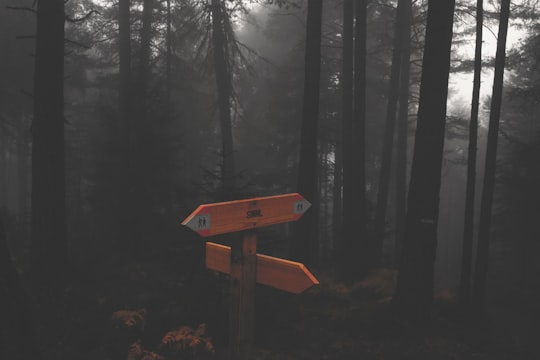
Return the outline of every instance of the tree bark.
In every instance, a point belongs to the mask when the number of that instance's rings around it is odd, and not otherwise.
[[[132,244],[128,243],[136,239],[137,232],[132,224],[134,224],[135,198],[133,192],[135,175],[134,177],[133,135],[134,119],[132,109],[132,70],[130,5],[130,0],[119,0],[119,11],[118,15],[119,33],[119,45],[118,49],[119,61],[119,121],[117,134],[119,146],[120,166],[118,180],[119,194],[118,203],[122,215],[118,219],[117,238],[121,246],[132,249]]]
[[[139,80],[139,89],[140,103],[142,114],[139,113],[141,122],[138,125],[139,142],[143,133],[148,131],[147,125],[148,100],[147,102],[148,93],[148,89],[150,74],[151,44],[152,35],[153,9],[153,0],[144,0],[143,6],[141,34],[140,55]]]
[[[409,92],[410,70],[411,33],[412,11],[412,4],[411,0],[405,0],[403,5],[405,14],[402,35],[401,39],[402,43],[401,62],[398,119],[397,135],[396,176],[396,202],[395,239],[394,262],[396,267],[398,266],[405,227],[406,203],[407,154],[408,123],[409,111]]]
[[[340,121],[336,121],[336,136],[334,150],[333,188],[332,220],[333,242],[334,260],[338,261],[340,260],[339,249],[342,230],[342,181],[343,177],[342,173],[343,165],[343,156],[342,133],[342,126]]]
[[[140,75],[140,87],[139,91],[141,91],[142,98],[145,102],[148,89],[148,81],[150,77],[150,56],[152,52],[151,49],[150,44],[152,40],[152,14],[154,10],[154,0],[144,0],[143,5],[141,36],[141,47],[139,77]]]
[[[329,231],[328,200],[328,187],[329,171],[328,162],[329,142],[328,138],[320,137],[319,168],[319,186],[320,206],[319,219],[318,223],[320,224],[319,229],[318,249],[320,249],[319,255],[314,261],[319,264],[325,264],[328,259],[329,248],[328,244],[330,236]]]
[[[0,194],[0,208],[4,207],[8,210],[9,205],[8,196],[8,158],[8,140],[6,135],[0,133]]]
[[[427,321],[433,298],[434,263],[436,251],[439,198],[445,125],[453,18],[455,1],[445,1],[429,0],[428,10],[418,118],[409,192],[405,235],[394,304],[402,315],[416,321]]]
[[[367,0],[356,1],[355,8],[355,19],[354,60],[354,91],[353,150],[354,154],[353,173],[354,188],[353,193],[353,201],[354,205],[352,214],[354,223],[354,232],[350,233],[351,245],[348,259],[351,269],[351,275],[358,275],[364,273],[368,265],[370,255],[366,239],[366,224],[367,220],[366,211],[366,201],[365,190],[366,186],[365,173],[365,160],[366,144],[365,133],[366,111],[366,80],[367,24]]]
[[[225,35],[225,22],[229,22],[228,15],[224,7],[220,0],[212,0],[211,13],[212,11],[212,38],[216,81],[217,85],[219,114],[222,140],[222,154],[223,162],[222,164],[223,200],[233,200],[235,191],[235,171],[234,150],[232,132],[232,126],[230,108],[231,104],[232,84],[229,53],[228,46]]]
[[[19,222],[26,235],[27,227],[26,214],[29,205],[28,202],[28,142],[27,133],[28,131],[24,122],[24,116],[21,115],[17,127],[17,152],[18,162],[17,166],[18,176],[18,190]]]
[[[317,147],[319,106],[321,42],[322,11],[323,5],[322,0],[313,0],[308,3],[306,37],[304,90],[302,115],[299,164],[298,169],[298,190],[306,199],[312,203],[312,208],[294,225],[294,237],[291,250],[293,258],[308,265],[312,265],[312,260],[316,258],[317,248],[317,239],[318,197],[318,151]]]
[[[119,25],[119,75],[120,79],[119,94],[120,124],[120,136],[122,140],[122,145],[125,151],[129,152],[130,126],[130,113],[129,111],[131,103],[131,40],[130,17],[130,0],[119,0],[119,15],[118,19]],[[124,162],[128,163],[128,156],[126,152]],[[129,166],[126,163],[126,168]]]
[[[385,225],[390,181],[395,128],[397,107],[399,92],[402,49],[404,43],[402,39],[404,33],[406,10],[406,5],[404,0],[399,0],[397,5],[395,26],[394,33],[394,43],[390,79],[388,91],[388,100],[381,161],[381,170],[379,176],[377,199],[372,250],[372,266],[380,266],[382,258],[382,254],[385,229]]]
[[[166,89],[166,102],[165,100],[166,109],[165,122],[162,126],[173,132],[173,121],[175,118],[175,110],[172,97],[173,85],[172,65],[173,59],[172,16],[173,17],[171,5],[171,0],[166,0],[166,7],[167,15],[166,22]],[[170,214],[175,212],[176,187],[176,184],[174,180],[168,182],[167,186],[168,198],[167,204]]]
[[[476,19],[476,37],[473,88],[469,132],[469,139],[466,192],[464,222],[464,233],[462,250],[461,273],[460,279],[459,298],[463,310],[469,307],[470,303],[471,278],[472,270],[473,244],[474,214],[475,187],[476,179],[476,164],[478,121],[480,90],[481,82],[482,60],[483,15],[483,0],[477,0]]]
[[[351,239],[353,236],[354,218],[353,220],[354,196],[354,188],[353,169],[354,165],[353,136],[353,84],[354,34],[354,0],[344,0],[343,29],[343,56],[342,63],[343,67],[341,80],[342,92],[342,122],[343,162],[343,195],[342,230],[338,244],[338,252],[339,256],[338,264],[341,264],[341,270],[344,275],[349,273],[348,264],[346,257],[350,249]]]
[[[167,12],[166,27],[166,95],[167,105],[170,112],[171,103],[172,99],[171,100],[172,84],[171,72],[172,54],[172,43],[171,22],[172,18],[171,11],[171,0],[167,0],[166,3]]]
[[[35,325],[32,320],[33,318],[28,296],[21,285],[17,270],[11,258],[2,217],[0,213],[0,297],[3,305],[0,309],[2,322],[0,322],[0,358],[5,359],[40,359],[41,355],[39,352],[37,338],[35,332]]]
[[[135,78],[134,111],[131,117],[134,121],[130,130],[130,149],[129,180],[130,189],[126,203],[129,204],[129,219],[132,244],[130,247],[136,256],[145,253],[147,245],[145,233],[149,231],[147,219],[151,211],[151,186],[150,181],[153,171],[151,156],[153,149],[154,134],[153,123],[148,120],[149,98],[149,87],[151,71],[151,48],[154,0],[144,0],[141,19],[138,72]]]
[[[50,300],[61,296],[63,274],[67,263],[65,188],[63,89],[64,63],[64,1],[60,0],[38,1],[37,18],[35,60],[34,83],[34,118],[32,126],[32,219],[31,223],[32,233],[32,245],[33,275],[38,292]]]
[[[336,130],[334,153],[333,196],[333,241],[334,259],[338,264],[342,263],[343,255],[343,237],[344,231],[343,218],[344,198],[345,187],[344,183],[346,167],[350,167],[350,157],[346,159],[350,145],[344,145],[348,142],[350,142],[349,137],[352,132],[350,129],[352,125],[352,86],[353,38],[353,25],[354,20],[353,16],[354,4],[353,0],[344,0],[343,5],[343,30],[342,37],[343,41],[342,62],[342,73],[340,81],[342,92],[342,96],[341,121],[336,122]],[[344,130],[349,129],[349,134]],[[347,165],[344,163],[348,161]]]
[[[506,43],[510,9],[510,0],[502,0],[501,4],[500,19],[495,64],[494,77],[488,134],[484,179],[480,212],[479,234],[477,254],[474,277],[474,283],[472,303],[472,308],[475,313],[479,315],[484,307],[487,279],[489,256],[489,246],[491,226],[491,214],[495,184],[496,160],[500,117],[502,98],[504,76]]]

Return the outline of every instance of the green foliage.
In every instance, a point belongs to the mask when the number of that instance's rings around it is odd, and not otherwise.
[[[536,23],[532,28],[531,34],[523,40],[520,46],[511,50],[507,57],[507,67],[513,71],[509,95],[513,101],[525,101],[530,107],[539,104],[540,88],[540,24]]]

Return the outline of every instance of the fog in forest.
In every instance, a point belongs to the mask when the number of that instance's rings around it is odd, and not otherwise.
[[[39,359],[409,359],[534,359],[540,355],[535,335],[540,331],[538,251],[540,125],[538,121],[540,23],[537,1],[285,0],[50,0],[0,0],[0,281],[5,305],[1,311],[0,358]]]

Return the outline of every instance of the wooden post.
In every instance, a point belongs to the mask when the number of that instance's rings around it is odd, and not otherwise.
[[[299,293],[319,283],[303,264],[282,259],[256,254],[256,236],[253,232],[255,228],[298,220],[312,205],[298,193],[287,194],[201,205],[186,218],[181,223],[204,237],[243,231],[242,238],[233,239],[232,247],[211,243],[206,243],[206,264],[208,268],[230,274],[229,333],[229,359],[234,360],[251,360],[253,356],[254,332],[254,288],[256,282],[294,293]],[[257,268],[261,269],[259,274]]]
[[[257,262],[256,251],[256,245],[257,239],[254,233],[245,231],[240,239],[234,239],[231,248],[230,294],[229,331],[229,358],[232,360],[248,360],[252,359],[254,333],[254,291],[256,279]]]

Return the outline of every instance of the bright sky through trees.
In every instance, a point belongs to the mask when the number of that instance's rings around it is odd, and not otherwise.
[[[470,100],[472,92],[473,80],[473,73],[472,72],[450,73],[449,85],[448,112],[451,114],[462,114],[464,108],[467,110],[463,113],[470,113]],[[498,26],[498,20],[484,23],[485,29],[483,38],[482,55],[484,62],[495,57],[497,43],[496,34]],[[467,41],[454,48],[453,58],[473,59],[475,48],[475,36],[473,33]],[[482,74],[480,101],[481,108],[487,96],[491,95],[493,79],[493,68],[483,69]],[[515,20],[513,24],[511,17],[507,38],[507,49],[511,49],[519,44],[526,31],[520,29]],[[456,33],[462,30],[464,24],[454,23],[454,32]],[[467,20],[467,26],[473,26],[475,20],[472,15]],[[480,125],[485,126],[486,119],[480,114]],[[505,78],[511,76],[511,70],[506,69]],[[498,9],[489,9],[492,11],[498,11]]]

